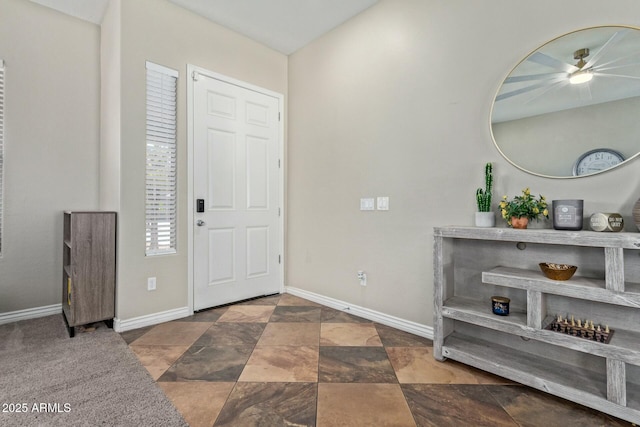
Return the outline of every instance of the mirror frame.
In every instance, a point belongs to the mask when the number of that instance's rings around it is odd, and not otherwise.
[[[503,158],[509,163],[518,169],[529,174],[540,177],[554,179],[572,179],[590,177],[615,170],[640,156],[640,149],[634,154],[618,164],[603,170],[589,174],[581,175],[554,176],[536,172],[529,170],[517,164],[504,153],[496,140],[493,129],[492,117],[496,103],[496,99],[500,92],[507,78],[523,63],[532,55],[537,52],[543,47],[551,43],[568,35],[587,30],[601,28],[617,27],[630,29],[640,31],[640,28],[632,25],[624,25],[612,24],[610,25],[605,25],[586,27],[567,32],[551,39],[535,48],[527,54],[517,63],[510,70],[501,81],[495,92],[491,105],[488,119],[489,123],[489,128],[492,141],[495,147]],[[610,147],[601,147],[605,149]]]

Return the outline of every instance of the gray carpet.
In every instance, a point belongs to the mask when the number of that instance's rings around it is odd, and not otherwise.
[[[57,315],[0,325],[0,426],[188,426],[184,420],[119,335],[101,323],[95,324],[96,329],[83,331],[76,328],[76,337],[69,338],[61,315]]]

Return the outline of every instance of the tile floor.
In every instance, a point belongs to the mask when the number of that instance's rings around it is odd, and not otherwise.
[[[205,426],[368,426],[626,426],[630,424],[598,412],[508,381],[452,361],[441,363],[433,359],[431,341],[287,294],[282,294],[200,312],[188,318],[123,333],[123,337],[153,377],[192,427]]]

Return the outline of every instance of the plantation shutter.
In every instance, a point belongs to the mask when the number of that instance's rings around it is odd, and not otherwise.
[[[177,116],[176,105],[178,72],[173,70],[147,61],[146,66],[146,249],[146,255],[170,254],[176,252],[177,197],[176,132]]]
[[[3,210],[4,184],[3,180],[4,160],[4,102],[5,98],[4,79],[5,74],[4,61],[0,58],[0,254],[2,253],[3,247],[3,241],[2,237],[3,231]]]

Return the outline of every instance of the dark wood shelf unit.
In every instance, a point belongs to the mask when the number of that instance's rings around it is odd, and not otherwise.
[[[62,309],[63,316],[68,328],[70,337],[74,336],[76,326],[102,321],[111,327],[115,312],[116,252],[116,226],[117,218],[115,212],[92,211],[66,211],[64,215],[63,246]]]

